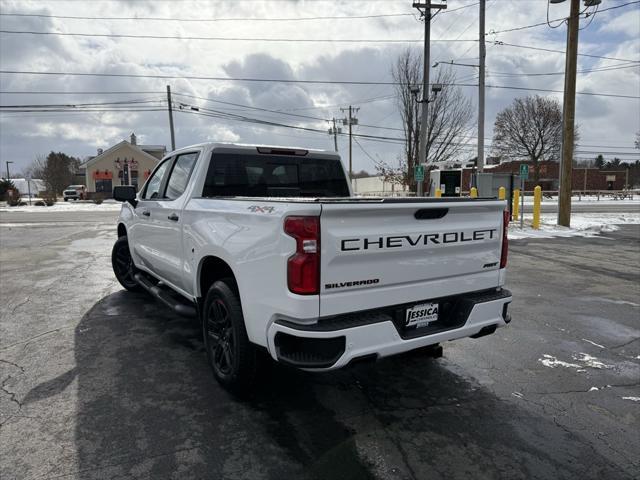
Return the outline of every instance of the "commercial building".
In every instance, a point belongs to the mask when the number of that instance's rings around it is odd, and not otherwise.
[[[124,140],[106,150],[98,149],[98,155],[87,160],[82,166],[85,171],[85,184],[90,195],[98,192],[106,197],[111,197],[114,186],[125,185],[133,185],[140,188],[143,184],[159,161],[166,153],[166,147],[162,145],[138,145],[136,136],[132,133],[129,141]]]

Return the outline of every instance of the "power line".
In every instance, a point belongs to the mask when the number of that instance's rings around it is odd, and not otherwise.
[[[496,85],[486,85],[487,88],[504,89],[526,91],[536,91],[548,93],[565,93],[561,90],[557,90],[543,89],[527,87],[504,86]],[[576,92],[577,95],[594,96],[598,96],[614,98],[619,98],[640,99],[640,96],[636,96],[619,94],[600,93],[586,92]]]
[[[77,20],[138,21],[158,21],[202,23],[215,22],[292,22],[326,20],[353,20],[382,18],[405,17],[415,17],[414,13],[402,13],[404,12],[365,15],[341,16],[320,16],[298,17],[230,17],[208,18],[196,18],[154,17],[135,16],[133,17],[97,16],[87,16],[65,15],[45,14],[23,13],[16,12],[14,13],[0,13],[0,16],[15,17],[38,18],[47,18]],[[444,13],[449,13],[475,6],[478,2],[466,5],[445,11]]]
[[[265,18],[257,17],[197,18],[181,18],[159,17],[105,17],[83,16],[43,14],[9,13],[0,13],[0,16],[25,17],[50,18],[78,20],[99,20],[118,21],[122,20],[149,21],[193,22],[203,23],[206,22],[232,22],[236,21],[245,22],[251,21],[264,22],[314,21],[317,20],[348,20],[377,18],[414,16],[414,13],[397,13],[381,14],[346,16],[323,16],[301,17],[288,17]]]
[[[74,108],[83,107],[106,106],[116,106],[120,105],[124,106],[136,104],[155,103],[161,102],[161,100],[155,99],[133,99],[129,100],[124,100],[116,102],[83,103],[73,104],[48,104],[6,105],[0,105],[0,108]]]
[[[533,73],[535,72],[521,73],[499,72],[489,71],[493,77],[516,77],[525,76],[527,77],[544,76],[565,75],[565,71],[559,72]],[[640,68],[640,62],[632,62],[632,64],[628,64],[613,66],[607,66],[598,68],[586,69],[577,71],[577,73],[583,74],[586,73],[594,73],[633,68]]]
[[[174,91],[173,95],[176,96],[197,99],[210,102],[240,107],[248,109],[267,112],[290,116],[295,117],[304,118],[328,122],[330,119],[298,114],[290,113],[281,111],[252,106],[230,102],[202,97],[187,94],[175,93]]]
[[[551,22],[562,21],[566,20],[566,16],[562,18],[557,18],[534,24],[525,25],[516,27],[499,30],[495,30],[491,29],[486,35],[491,35],[510,32],[519,31],[527,29],[534,28],[541,26],[545,26]],[[611,7],[604,9],[598,10],[599,13],[624,7],[634,4],[640,3],[640,0],[636,0],[623,4]],[[594,16],[595,11],[594,13],[589,13],[581,14],[582,18],[586,18]],[[548,8],[549,3],[547,3]]]
[[[0,91],[0,95],[7,95],[11,94],[28,95],[36,94],[38,95],[42,94],[47,95],[82,95],[86,94],[97,95],[128,94],[161,94],[166,93],[161,91]]]
[[[502,41],[495,41],[487,40],[487,42],[497,46],[507,46],[509,47],[526,49],[553,53],[557,53],[565,55],[567,53],[563,50],[551,49],[547,48],[522,45],[514,44]],[[617,61],[626,62],[640,62],[640,59],[625,59],[613,57],[581,53],[578,53],[578,56],[593,58],[613,60]]]
[[[136,112],[159,111],[166,111],[166,107],[164,108],[110,108],[102,109],[98,108],[80,109],[61,109],[63,108],[45,109],[28,108],[24,109],[12,109],[3,113],[3,115],[11,113],[37,113],[41,112],[46,113],[64,113],[97,112]]]
[[[0,70],[0,74],[15,74],[36,75],[59,76],[76,76],[130,78],[180,79],[255,82],[325,85],[327,84],[350,85],[389,85],[393,86],[398,84],[397,82],[367,81],[336,80],[332,81],[326,80],[305,80],[283,79],[266,79],[243,77],[245,78],[231,77],[218,77],[183,75],[122,74],[110,73],[90,73],[68,72],[44,72],[9,70]],[[536,88],[493,85],[486,85],[487,88],[505,89],[527,91],[536,91],[552,93],[563,93],[562,91]],[[581,92],[575,92],[581,95],[610,97],[613,98],[621,98],[640,99],[640,96],[605,93]],[[477,84],[459,83],[454,83],[450,86],[473,87],[477,87]]]
[[[138,34],[111,34],[67,32],[44,32],[21,30],[0,30],[3,34],[61,36],[112,38],[150,39],[173,40],[217,41],[235,41],[268,42],[274,42],[281,43],[285,42],[304,43],[362,43],[379,44],[412,43],[423,42],[419,39],[325,39],[293,38],[261,38],[239,37],[217,37],[195,36],[173,36]],[[432,42],[477,42],[477,39],[433,39]]]

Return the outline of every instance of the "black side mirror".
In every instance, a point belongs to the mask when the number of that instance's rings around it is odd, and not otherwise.
[[[113,190],[113,198],[118,201],[125,202],[129,202],[134,208],[137,204],[136,197],[137,194],[135,186],[128,185],[124,186],[115,186]]]

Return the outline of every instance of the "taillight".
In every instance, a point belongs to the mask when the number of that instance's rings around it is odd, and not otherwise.
[[[502,246],[500,264],[500,269],[505,268],[507,264],[508,250],[508,226],[510,218],[510,212],[506,210],[503,213],[503,225]]]
[[[285,233],[296,240],[296,253],[288,259],[287,270],[288,287],[291,292],[303,295],[313,295],[319,293],[320,277],[320,218],[316,216],[290,216],[285,219],[284,226]]]

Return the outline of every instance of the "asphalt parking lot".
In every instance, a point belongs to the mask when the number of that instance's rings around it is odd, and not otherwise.
[[[250,399],[238,400],[217,387],[207,365],[197,323],[172,316],[146,296],[124,292],[111,274],[110,251],[115,237],[114,212],[102,215],[47,214],[44,220],[28,215],[0,214],[0,381],[0,477],[4,479],[98,478],[327,479],[591,479],[639,479],[640,455],[640,225],[626,225],[601,237],[524,240],[512,241],[507,285],[514,292],[513,323],[489,337],[446,344],[443,359],[435,360],[411,354],[328,374],[307,374],[276,366],[268,369]]]

